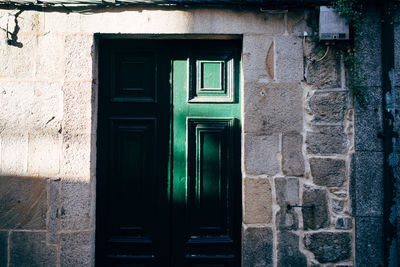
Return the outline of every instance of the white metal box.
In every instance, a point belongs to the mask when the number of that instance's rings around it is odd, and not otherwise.
[[[349,25],[346,19],[342,17],[333,9],[325,6],[320,6],[319,29],[319,40],[349,40]]]

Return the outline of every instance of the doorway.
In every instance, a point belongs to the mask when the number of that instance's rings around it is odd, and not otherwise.
[[[99,96],[97,145],[96,266],[103,266],[240,266],[241,190],[240,155],[240,108],[239,81],[241,40],[148,40],[100,39],[99,44]]]

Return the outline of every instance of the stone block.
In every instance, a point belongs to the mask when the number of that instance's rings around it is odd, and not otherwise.
[[[315,230],[323,228],[329,227],[330,221],[327,191],[323,189],[305,186],[303,190],[303,205],[310,207],[302,208],[303,218],[303,225],[305,230]],[[310,206],[313,206],[312,209]]]
[[[62,116],[62,107],[60,104],[62,97],[61,87],[60,83],[32,82],[10,82],[4,81],[0,83],[0,104],[2,108],[0,115],[0,131],[4,133],[7,132],[41,132],[56,133],[60,128],[60,123]]]
[[[394,82],[395,86],[400,86],[400,41],[400,23],[398,22],[394,24],[394,54],[395,52],[394,61],[394,65],[395,63],[394,70]],[[400,12],[397,11],[397,13],[400,13]]]
[[[355,217],[355,256],[356,266],[384,266],[384,257],[383,252],[384,248],[383,239],[383,217]]]
[[[303,176],[305,171],[303,154],[302,152],[303,138],[301,134],[293,133],[284,134],[282,138],[282,170],[285,175],[298,176]]]
[[[69,178],[89,177],[90,173],[90,156],[91,150],[90,144],[91,136],[88,134],[79,134],[77,135],[64,135],[63,140],[63,154],[61,167],[61,171],[62,177]]]
[[[317,260],[321,263],[337,262],[346,260],[350,258],[352,253],[351,237],[350,233],[340,233],[322,232],[311,234],[306,234],[304,237],[304,243],[306,248],[312,252]]]
[[[332,211],[336,213],[340,213],[343,212],[345,204],[345,200],[337,199],[332,198]]]
[[[64,74],[64,45],[65,41],[63,35],[54,34],[51,32],[44,35],[39,35],[37,40],[36,71],[36,77],[46,79],[62,79]]]
[[[299,250],[299,236],[293,233],[286,231],[281,231],[278,235],[278,266],[283,267],[288,267],[297,266],[295,267],[307,266],[307,259],[305,255]]]
[[[17,79],[28,79],[33,78],[34,75],[35,57],[32,56],[32,51],[36,51],[36,36],[32,34],[17,34],[17,40],[12,41],[13,45],[8,45],[4,39],[0,43],[0,78]]]
[[[74,12],[69,13],[57,12],[45,12],[44,14],[45,28],[45,32],[56,33],[56,34],[61,33],[69,33],[80,32],[81,24],[81,19],[82,15],[78,13],[72,13]]]
[[[381,43],[382,30],[381,20],[379,12],[376,12],[376,9],[370,7],[365,10],[360,23],[358,48],[355,55],[360,63],[360,71],[363,75],[363,79],[366,86],[382,86],[382,63],[381,52],[382,48]]]
[[[58,232],[60,229],[59,203],[60,201],[60,181],[58,180],[50,180],[48,181],[49,187],[49,201],[48,222],[47,227],[48,231],[47,236],[47,242],[51,244],[58,244],[59,239],[59,235]]]
[[[326,158],[310,158],[310,166],[314,184],[322,186],[338,187],[342,186],[346,179],[346,164],[345,160]]]
[[[33,95],[32,84],[28,82],[8,82],[0,81],[0,104],[2,108],[0,115],[0,131],[2,132],[6,131],[13,132],[21,132],[26,129],[30,117],[30,110],[32,107],[32,99],[31,101]]]
[[[331,59],[325,59],[321,61],[314,61],[309,64],[307,69],[306,78],[307,82],[317,89],[322,89],[341,88],[341,72],[340,59],[336,58],[332,55],[333,51],[328,52]],[[318,56],[312,55],[315,57],[319,58],[322,56]]]
[[[283,36],[275,37],[274,41],[275,53],[276,58],[275,63],[276,80],[280,82],[290,81],[301,82],[304,78],[303,58],[302,39],[292,35],[287,36]]]
[[[30,119],[32,122],[33,127],[32,127],[34,131],[44,133],[42,132],[47,132],[52,134],[61,133],[61,120],[63,116],[63,112],[61,103],[63,96],[61,88],[62,87],[60,82],[38,82],[34,84],[34,89],[31,109],[30,112]]]
[[[382,132],[382,87],[365,87],[363,93],[367,102],[367,104],[363,106],[356,102],[355,103],[354,123],[355,131],[354,142],[356,151],[383,151],[382,139],[378,138],[378,134]]]
[[[265,174],[266,175],[272,175],[276,174],[279,170],[279,164],[277,154],[279,151],[279,143],[278,136],[259,136],[252,134],[244,134],[244,144],[245,170],[246,174],[255,175]]]
[[[352,229],[352,222],[351,218],[345,217],[338,217],[336,221],[336,229],[348,230]]]
[[[25,174],[27,169],[28,142],[28,136],[25,134],[9,134],[1,136],[1,164],[0,166],[2,175],[18,175]]]
[[[61,242],[60,247],[61,255],[60,260],[61,258],[60,266],[64,267],[75,266],[77,267],[92,266],[93,255],[94,247],[94,234],[91,232],[81,232],[79,233],[65,233],[61,235]]]
[[[207,9],[195,9],[192,13],[190,22],[192,26],[191,32],[196,33],[236,33],[241,34],[245,32],[251,34],[256,34],[277,35],[285,33],[285,27],[283,19],[285,15],[281,14],[256,13],[250,12],[245,12],[238,10],[229,10]],[[234,20],[231,18],[237,18]]]
[[[9,267],[32,266],[57,266],[57,250],[56,246],[48,245],[46,243],[46,233],[42,232],[11,232],[10,235],[10,260]]]
[[[346,135],[342,126],[314,126],[314,132],[307,132],[306,142],[307,148],[307,152],[311,154],[318,154],[322,155],[327,154],[343,154],[347,153],[348,149],[350,143]]]
[[[18,229],[37,230],[46,228],[47,198],[47,183],[45,179],[34,177],[0,176],[0,229]]]
[[[394,90],[394,107],[395,107],[393,116],[394,116],[393,130],[398,133],[400,133],[400,87],[395,87]],[[396,142],[396,147],[397,151],[400,151],[400,142]]]
[[[339,124],[343,125],[347,108],[347,102],[348,92],[333,92],[317,91],[308,101],[310,112],[313,116],[312,124],[330,123]]]
[[[85,183],[75,182],[63,182],[61,186],[61,226],[63,230],[84,230],[89,229],[91,220],[90,215],[91,193],[89,184]]]
[[[127,11],[118,13],[118,20],[115,19],[116,14],[112,12],[101,12],[87,16],[81,16],[80,18],[79,25],[82,32],[123,33],[154,33],[158,34],[163,33],[171,33],[175,34],[192,32],[194,19],[191,11],[171,10],[141,10],[137,9],[135,10]],[[202,21],[204,26],[209,25],[206,21]],[[220,25],[212,25],[217,27]],[[225,14],[219,14],[222,16]]]
[[[288,30],[287,28],[288,33],[298,37],[303,35],[305,30],[308,34],[310,34],[314,31],[308,26],[306,19],[306,10],[304,9],[294,9],[287,13],[287,24]]]
[[[93,35],[88,35],[76,34],[74,35],[67,35],[65,38],[65,60],[64,58],[65,66],[65,80],[92,80],[92,67],[93,61],[92,57]]]
[[[166,33],[177,34],[182,33],[217,34],[221,33],[240,34],[246,33],[251,34],[264,34],[272,36],[276,34],[281,34],[285,33],[284,14],[270,14],[263,12],[250,12],[242,10],[226,9],[213,9],[193,8],[184,10],[149,10],[141,10],[137,9],[118,13],[110,12],[104,12],[93,14],[90,16],[81,16],[79,24],[81,31],[85,32],[120,33],[156,33],[154,34]],[[66,27],[62,25],[63,30]]]
[[[9,233],[4,231],[0,231],[0,267],[7,267],[8,255],[8,239]]]
[[[329,188],[329,192],[333,194],[334,197],[342,198],[346,198],[348,194],[347,193],[345,189],[341,188]],[[352,157],[355,154],[351,154]]]
[[[243,36],[243,73],[245,76],[245,82],[253,82],[259,80],[248,79],[251,72],[251,77],[267,77],[268,72],[274,71],[273,61],[273,39],[269,36],[262,34],[253,35],[247,34]],[[272,67],[270,61],[267,57],[272,57]],[[270,50],[272,44],[272,52]],[[245,74],[249,73],[249,75]]]
[[[244,120],[244,132],[253,133],[262,133],[268,135],[280,133],[295,132],[301,132],[303,129],[303,109],[302,96],[303,92],[299,83],[250,83],[245,84],[244,97],[244,105],[245,109]]]
[[[91,82],[65,82],[62,89],[64,94],[63,105],[63,111],[64,115],[63,120],[63,131],[68,134],[85,133],[91,133],[91,122],[92,100],[92,86]]]
[[[381,216],[383,212],[383,164],[384,160],[382,152],[357,152],[354,157],[352,167],[351,188],[350,188],[353,210],[353,214],[357,216]]]
[[[29,135],[28,162],[28,170],[29,174],[34,175],[39,175],[43,176],[48,175],[53,175],[59,173],[60,167],[60,155],[62,144],[62,139],[59,134],[53,135],[49,135],[45,134],[39,135]]]
[[[298,216],[295,210],[293,209],[287,209],[287,207],[282,207],[276,214],[276,225],[277,229],[282,230],[297,230],[298,228]]]
[[[298,178],[276,178],[275,180],[276,200],[278,205],[282,208],[286,209],[288,204],[293,205],[299,205],[299,183]]]
[[[298,227],[298,216],[294,209],[288,209],[288,205],[298,205],[299,201],[299,183],[297,178],[276,178],[275,181],[276,201],[280,208],[276,215],[276,221],[278,229],[285,230],[296,230]]]
[[[244,178],[244,199],[245,197],[244,206],[244,222],[248,224],[255,223],[269,223],[272,218],[272,202],[271,189],[270,182],[266,179],[261,179]]]
[[[242,261],[242,267],[273,267],[273,234],[271,229],[267,227],[259,227],[255,228],[251,227],[244,227],[243,232]]]

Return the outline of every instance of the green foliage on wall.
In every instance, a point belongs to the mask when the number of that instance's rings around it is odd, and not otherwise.
[[[332,7],[337,11],[339,15],[345,17],[348,21],[351,27],[352,39],[353,42],[351,47],[345,51],[345,55],[344,59],[347,67],[351,73],[351,80],[348,86],[349,90],[358,102],[363,105],[366,104],[366,99],[363,90],[365,86],[365,77],[360,68],[361,64],[359,58],[354,56],[360,52],[360,37],[361,21],[363,13],[363,0],[337,0],[333,3]]]

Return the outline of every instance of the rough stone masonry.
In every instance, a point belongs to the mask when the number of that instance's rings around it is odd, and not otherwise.
[[[303,42],[302,32],[313,33],[314,29],[308,26],[316,17],[312,10],[300,9],[275,14],[253,10],[198,8],[148,10],[126,9],[106,10],[90,14],[0,10],[0,27],[14,32],[14,45],[7,45],[5,32],[1,33],[0,56],[0,266],[94,266],[94,250],[96,181],[97,51],[94,33],[171,34],[176,38],[185,34],[201,34],[206,38],[221,35],[240,34],[243,38],[241,94],[242,98],[242,158],[243,190],[242,266],[353,266],[355,262],[354,253],[354,220],[350,211],[349,183],[351,160],[354,153],[353,112],[352,100],[346,87],[346,72],[341,52],[332,46],[326,58],[319,61],[318,45],[310,37]]]

